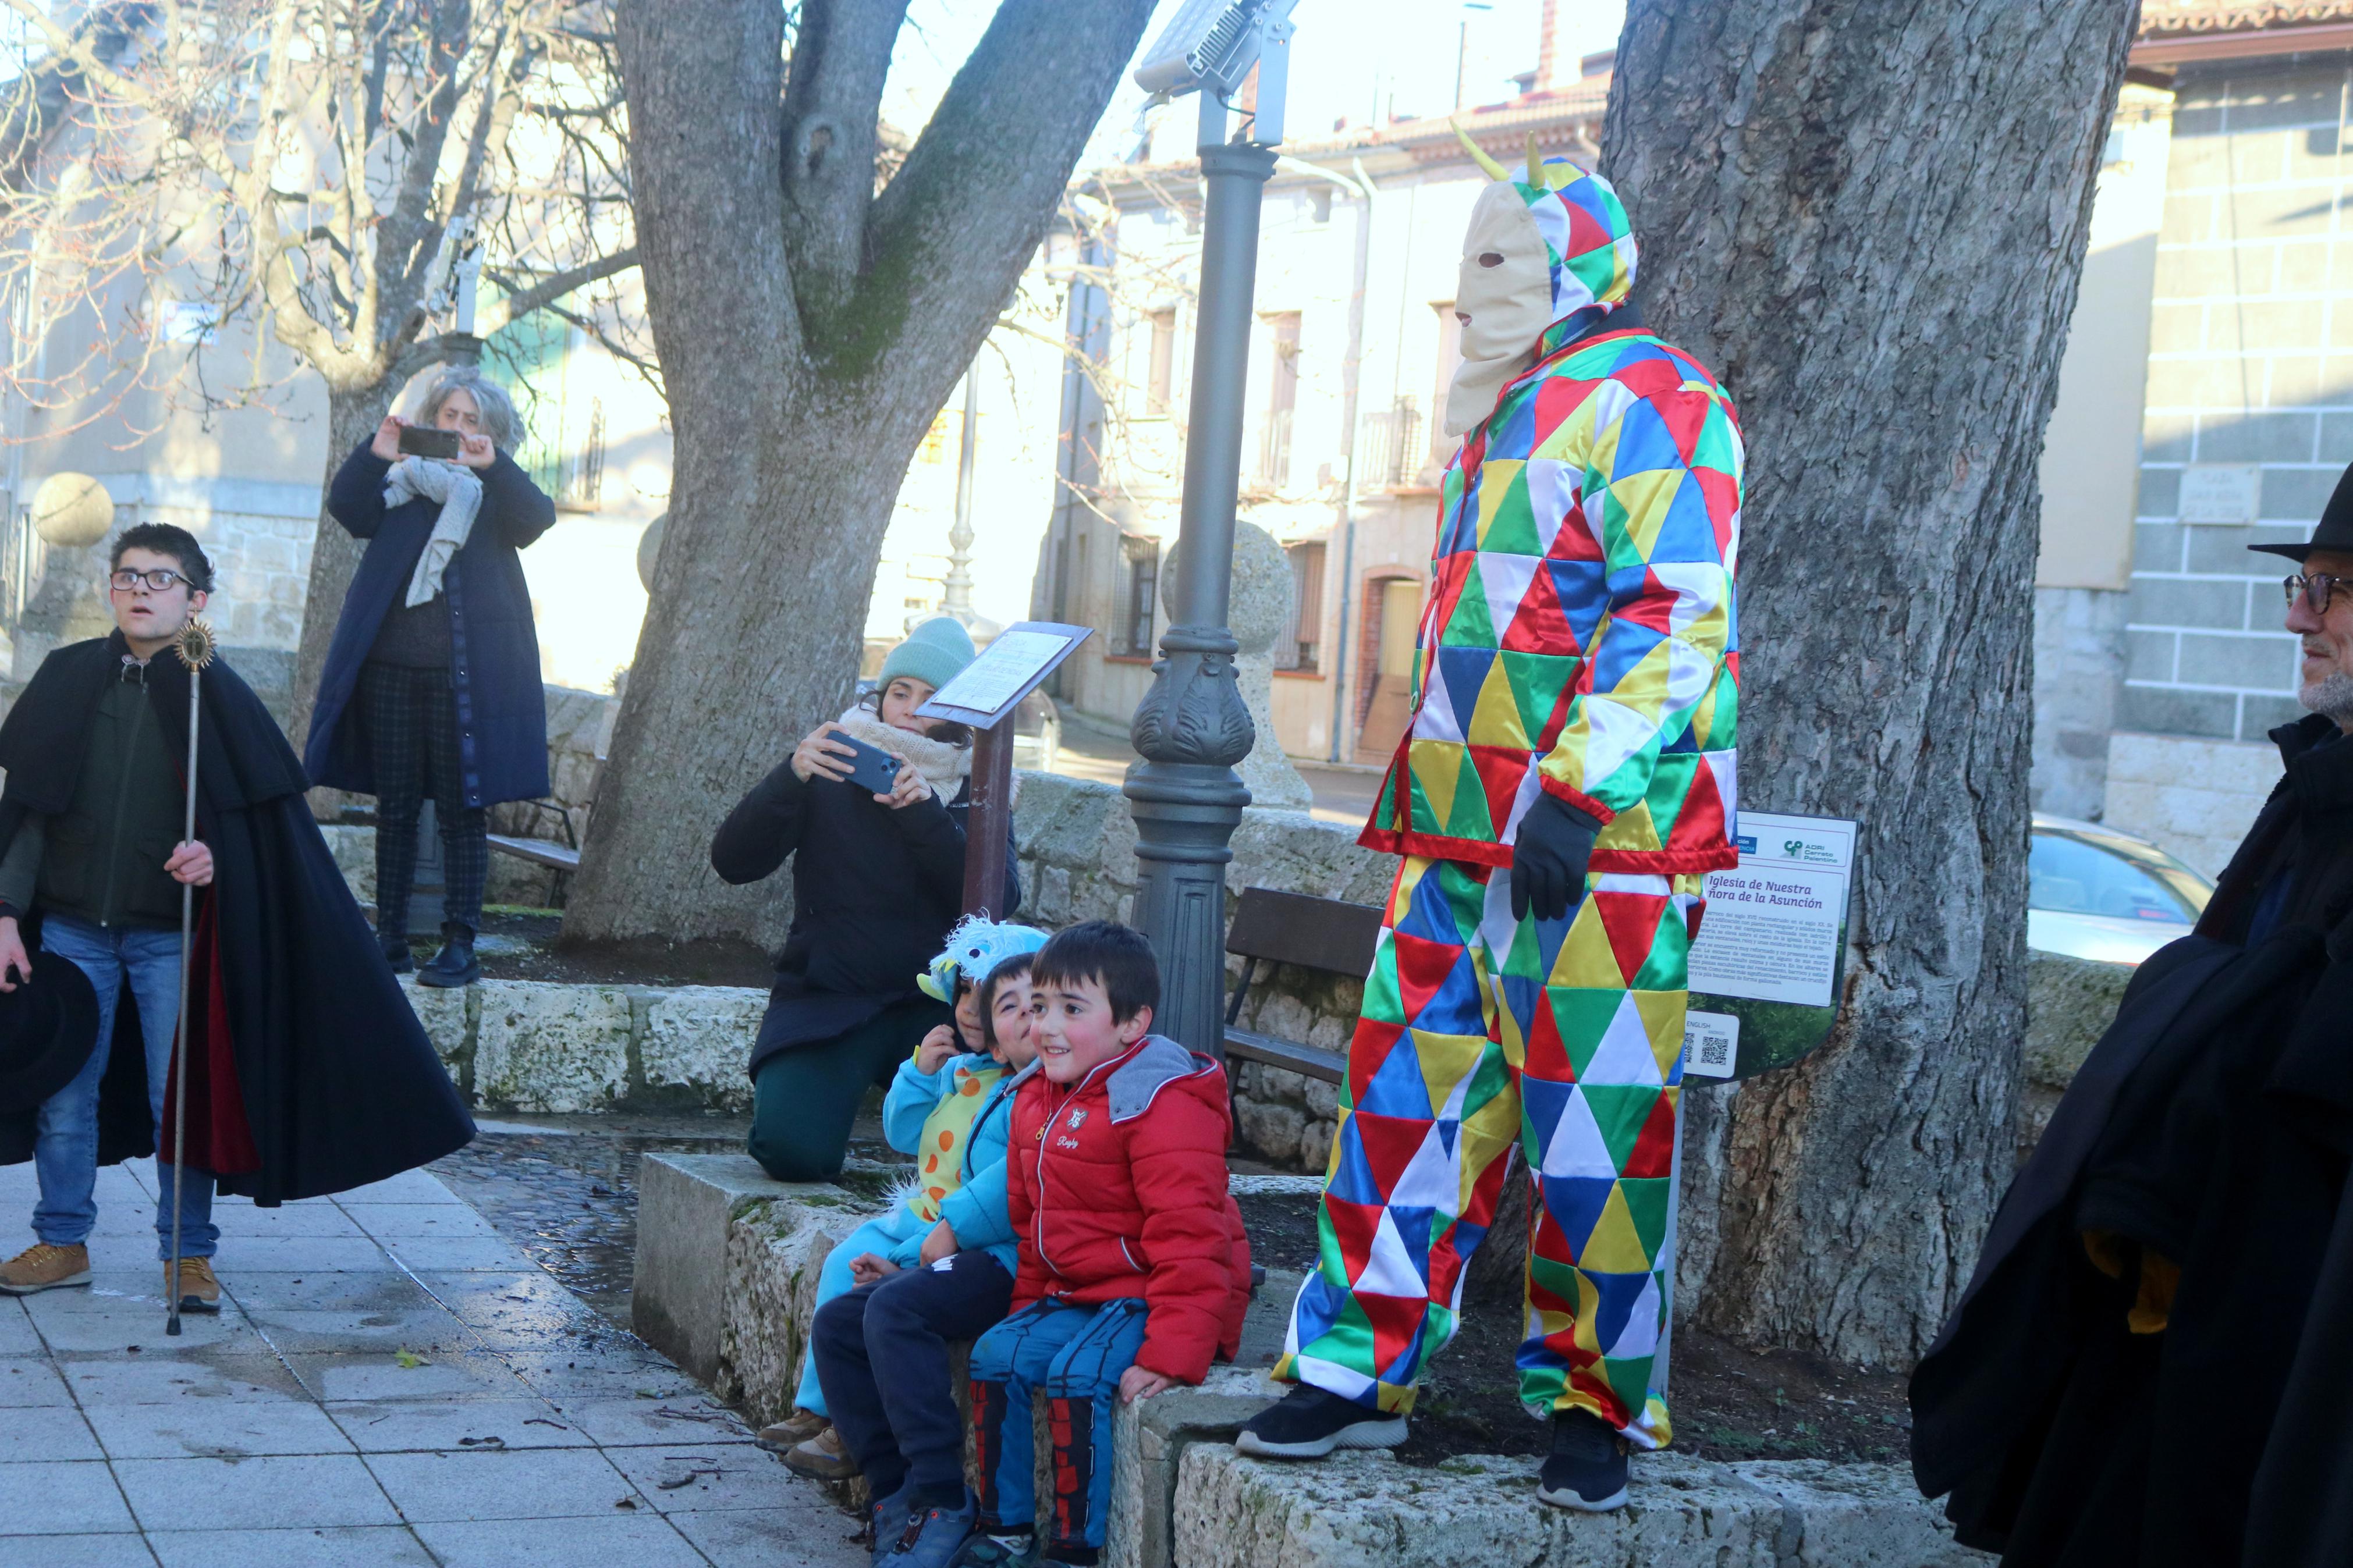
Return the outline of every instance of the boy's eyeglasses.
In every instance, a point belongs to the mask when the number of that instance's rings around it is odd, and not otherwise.
[[[189,579],[180,573],[168,569],[154,569],[143,572],[129,569],[117,569],[111,575],[111,585],[116,591],[129,592],[142,584],[157,594],[166,592],[176,584],[188,583]]]

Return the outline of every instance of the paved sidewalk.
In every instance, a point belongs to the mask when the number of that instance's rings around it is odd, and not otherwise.
[[[250,1568],[414,1565],[848,1568],[865,1563],[851,1520],[754,1447],[741,1423],[656,1353],[597,1317],[427,1173],[414,1171],[372,1188],[269,1210],[223,1199],[219,1268],[230,1302],[217,1319],[186,1316],[180,1339],[165,1338],[160,1266],[153,1262],[149,1164],[102,1170],[91,1287],[0,1300],[0,1568]],[[29,1245],[32,1168],[0,1166],[0,1247]]]

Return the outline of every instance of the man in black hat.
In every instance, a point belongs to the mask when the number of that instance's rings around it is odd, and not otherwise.
[[[0,1266],[0,1292],[24,1294],[89,1282],[98,1163],[159,1152],[158,1255],[170,1256],[176,1204],[183,1310],[216,1310],[215,1187],[269,1204],[358,1186],[447,1153],[470,1139],[472,1125],[334,865],[305,804],[302,769],[259,699],[222,660],[205,670],[195,771],[197,837],[185,842],[192,679],[171,646],[210,590],[213,569],[193,535],[171,525],[141,524],[115,540],[109,584],[117,632],[51,653],[0,725],[0,992],[55,984],[52,961],[62,957],[87,976],[97,1004],[71,1079],[29,1110],[0,1104],[0,1163],[33,1160],[40,1186],[33,1247]],[[164,1136],[183,968],[182,886],[199,889],[190,962],[185,1146],[174,1150]]]
[[[2008,1563],[2163,1568],[2203,1563],[2353,1563],[2353,469],[2348,469],[2309,542],[2251,547],[2297,563],[2284,581],[2285,626],[2302,641],[2298,696],[2308,716],[2271,731],[2285,772],[2225,871],[2194,932],[2141,964],[2107,1033],[2080,1070],[1998,1214],[1969,1289],[1913,1379],[1915,1472],[1926,1496],[1945,1496],[1961,1543],[2002,1552]]]

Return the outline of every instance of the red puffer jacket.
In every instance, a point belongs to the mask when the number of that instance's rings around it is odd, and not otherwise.
[[[1162,1037],[1149,1036],[1066,1089],[1031,1067],[1016,1092],[1008,1152],[1008,1211],[1020,1247],[1013,1310],[1050,1295],[1085,1304],[1141,1296],[1149,1308],[1146,1334],[1135,1363],[1182,1383],[1199,1384],[1215,1356],[1235,1354],[1250,1289],[1250,1246],[1227,1183],[1225,1153],[1230,1132],[1225,1075],[1216,1064]]]

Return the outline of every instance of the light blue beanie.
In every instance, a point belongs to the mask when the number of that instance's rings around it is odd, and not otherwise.
[[[938,616],[919,624],[886,658],[879,677],[878,689],[886,689],[892,679],[903,675],[924,682],[936,690],[968,666],[976,656],[971,638],[964,626],[950,616]]]

